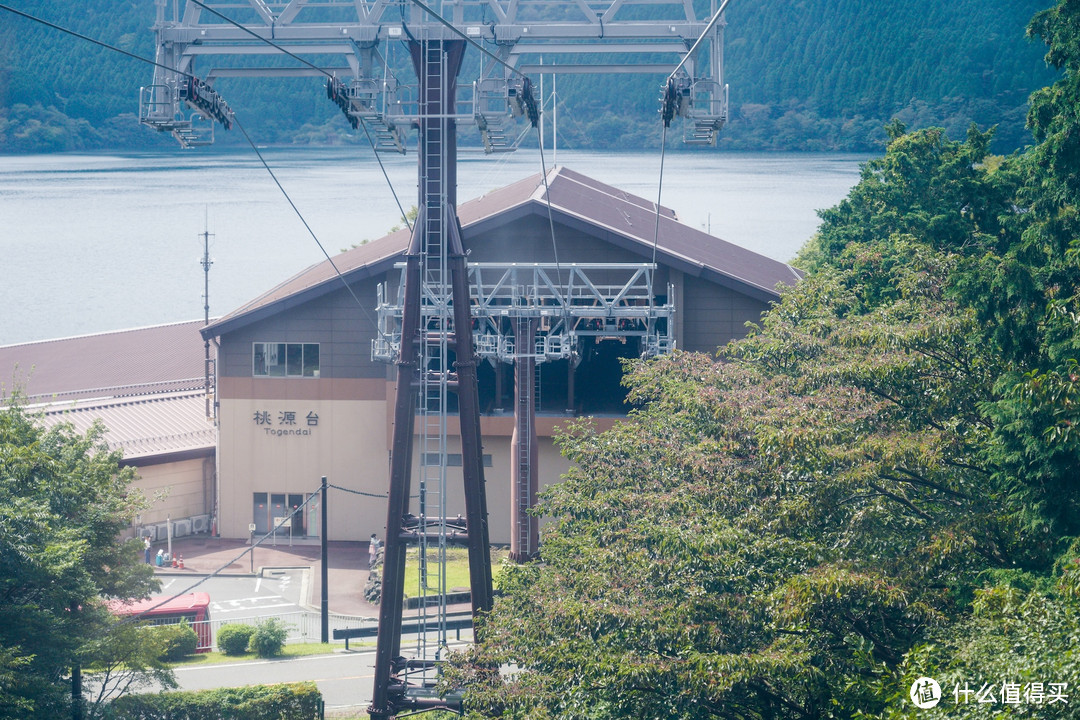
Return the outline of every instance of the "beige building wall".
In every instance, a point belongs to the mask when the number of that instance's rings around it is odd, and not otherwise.
[[[506,545],[510,544],[512,527],[510,436],[483,435],[483,454],[491,458],[491,465],[484,468],[484,472],[489,528],[489,539],[492,543]],[[541,489],[559,480],[569,467],[569,462],[561,455],[550,437],[539,437],[539,484]],[[460,467],[452,467],[447,470],[447,516],[465,515],[462,472]],[[414,469],[411,492],[410,513],[419,514],[419,507],[417,470],[419,459],[418,443],[414,442],[413,465]],[[460,439],[456,435],[447,438],[452,453],[460,449]],[[385,522],[384,517],[377,532],[381,537]],[[431,508],[428,514],[434,516],[439,514]],[[433,494],[429,502],[435,502]]]
[[[212,486],[213,458],[195,458],[137,467],[138,479],[133,485],[142,491],[152,505],[141,513],[143,526],[165,523],[168,518],[175,520],[208,513],[207,498]]]
[[[222,399],[219,415],[220,534],[225,537],[248,538],[248,524],[253,522],[255,493],[306,496],[317,491],[323,474],[329,483],[365,494],[356,494],[330,488],[329,540],[366,540],[372,532],[384,539],[386,519],[386,496],[389,486],[389,450],[392,409],[390,400]],[[483,452],[491,461],[484,469],[489,517],[490,542],[508,545],[511,535],[511,502],[510,497],[512,416],[482,417]],[[537,418],[540,448],[540,487],[557,482],[570,466],[552,442],[552,431],[564,418]],[[449,517],[465,514],[462,471],[459,465],[447,469],[446,509]],[[418,476],[420,444],[415,438],[410,508],[413,514],[420,514]],[[310,537],[318,537],[319,510],[317,502],[312,502],[304,522]],[[448,452],[461,454],[455,418],[451,418]],[[291,413],[295,425],[281,425],[282,413]],[[306,425],[309,413],[319,416],[317,425]],[[429,504],[440,502],[434,491],[428,497]],[[433,505],[427,514],[439,515]]]
[[[248,523],[255,522],[255,494],[306,496],[319,491],[322,476],[330,483],[356,492],[329,489],[328,522],[330,540],[361,540],[385,524],[388,465],[385,400],[293,399],[223,399],[221,403],[219,459],[221,536],[229,537],[249,537]],[[317,500],[309,504],[303,523],[309,536],[319,537],[320,511]]]

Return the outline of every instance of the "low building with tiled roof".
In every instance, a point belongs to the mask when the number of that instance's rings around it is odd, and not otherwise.
[[[168,519],[180,521],[180,531],[209,531],[216,493],[216,428],[208,413],[204,342],[198,330],[206,323],[194,321],[12,345],[0,346],[0,403],[15,398],[46,427],[68,422],[82,435],[96,422],[106,429],[104,440],[111,450],[121,450],[124,464],[136,467],[139,474],[137,485],[154,504],[142,514],[133,530],[148,532],[155,538]]]
[[[306,269],[207,326],[202,334],[218,343],[217,382],[219,413],[220,530],[227,537],[247,537],[250,524],[260,533],[310,498],[325,475],[333,486],[329,510],[329,538],[336,540],[362,540],[384,528],[395,389],[392,367],[373,358],[372,348],[380,339],[377,300],[394,297],[410,234],[402,230],[362,245]],[[560,276],[574,266],[653,264],[655,300],[675,306],[668,331],[677,348],[709,352],[746,333],[746,322],[758,321],[780,290],[800,278],[796,269],[681,223],[673,211],[561,167],[520,181],[457,207],[469,264],[544,264]],[[643,353],[638,338],[584,332],[571,358],[542,362],[537,385],[540,483],[555,482],[568,466],[551,441],[555,428],[573,417],[592,416],[603,426],[625,415],[620,360]],[[492,542],[509,541],[513,370],[509,364],[485,360],[478,369],[485,471]],[[288,529],[295,536],[321,534],[314,503]],[[451,452],[448,513],[462,512],[460,475]],[[455,435],[456,417],[449,417],[450,435]]]

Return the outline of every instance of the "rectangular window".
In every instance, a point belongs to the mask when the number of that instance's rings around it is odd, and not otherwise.
[[[461,453],[447,453],[446,458],[446,467],[462,467],[463,461]],[[425,464],[429,466],[438,466],[440,457],[438,453],[426,453],[424,456]],[[483,467],[492,467],[492,456],[489,454],[482,454],[482,463]]]
[[[257,377],[320,377],[320,345],[316,343],[284,343],[254,342],[253,347],[253,375]]]

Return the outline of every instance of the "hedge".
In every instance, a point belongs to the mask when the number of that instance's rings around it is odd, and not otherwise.
[[[105,714],[107,720],[319,720],[322,697],[314,681],[287,684],[226,688],[195,692],[170,692],[157,694],[129,695],[118,698],[110,704]]]

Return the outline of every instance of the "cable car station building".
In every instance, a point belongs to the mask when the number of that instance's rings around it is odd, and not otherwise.
[[[568,466],[551,440],[557,428],[571,418],[590,416],[603,428],[625,416],[621,360],[681,350],[709,352],[746,333],[745,323],[758,321],[781,287],[799,278],[793,268],[680,223],[673,211],[643,200],[563,167],[530,177],[457,207],[469,269],[473,332],[477,355],[484,471],[492,542],[507,543],[527,554],[535,549],[537,527],[523,514],[538,488],[557,481]],[[217,344],[215,403],[218,426],[216,504],[217,529],[222,536],[239,538],[267,532],[318,489],[322,475],[337,489],[330,490],[329,539],[359,541],[384,530],[396,378],[391,362],[400,338],[402,263],[410,232],[401,230],[313,266],[202,329],[202,335]],[[464,513],[458,455],[448,454],[447,516]],[[294,538],[322,535],[313,503],[286,530]],[[413,466],[427,450],[422,438],[426,409],[420,396]],[[454,407],[449,408],[447,435],[456,435]]]

